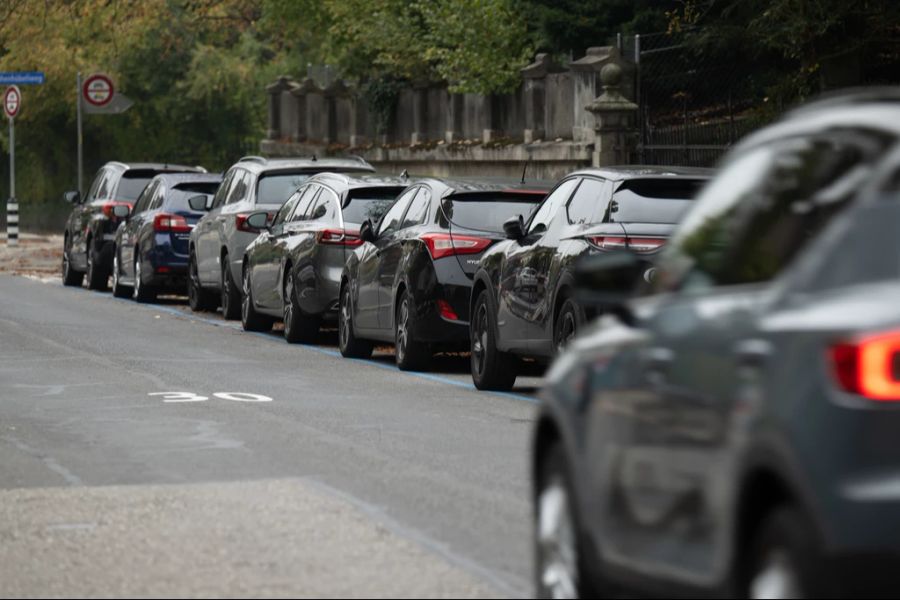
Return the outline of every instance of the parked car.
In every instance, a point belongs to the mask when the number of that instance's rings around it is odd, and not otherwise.
[[[133,296],[139,302],[153,302],[160,291],[186,292],[188,265],[188,240],[190,231],[205,212],[191,208],[190,201],[202,208],[214,195],[222,180],[221,174],[211,175],[190,173],[186,174],[164,174],[154,177],[139,196],[131,210],[127,205],[114,206],[114,213],[124,220],[116,231],[112,275],[112,292],[117,297]]]
[[[130,207],[151,179],[159,173],[206,173],[205,168],[159,163],[135,163],[109,162],[98,171],[86,196],[82,198],[79,191],[65,192],[65,200],[75,205],[65,226],[62,266],[63,284],[69,286],[81,286],[86,274],[89,288],[95,290],[106,290],[112,269],[114,238],[121,219],[112,214],[115,206],[122,205]]]
[[[289,342],[309,342],[315,339],[323,319],[333,319],[337,314],[341,273],[348,256],[362,241],[359,237],[360,224],[366,220],[378,220],[408,184],[408,179],[396,177],[356,176],[328,173],[313,176],[291,196],[278,212],[271,225],[267,225],[267,212],[252,213],[247,221],[264,231],[247,247],[243,258],[242,279],[243,284],[242,321],[245,330],[265,331],[271,328],[274,320],[283,319],[285,339]]]
[[[362,224],[360,236],[364,243],[350,255],[342,275],[339,322],[339,341],[342,354],[349,357],[365,357],[371,355],[375,341],[395,343],[397,364],[402,369],[425,369],[436,348],[465,348],[468,340],[468,300],[474,272],[482,253],[503,237],[502,224],[513,216],[528,216],[545,195],[550,186],[540,183],[485,182],[426,179],[412,185],[401,195],[375,227],[368,221]]]
[[[626,248],[650,258],[659,252],[673,228],[711,173],[709,169],[658,167],[613,167],[578,171],[561,180],[528,222],[514,219],[504,226],[509,240],[495,245],[483,255],[477,269],[471,299],[471,367],[474,384],[480,389],[511,389],[517,376],[520,355],[549,359],[562,348],[585,322],[587,315],[573,294],[572,266],[577,259],[588,254]]]
[[[241,159],[226,172],[222,183],[208,208],[208,212],[190,233],[188,290],[190,307],[195,311],[214,310],[220,303],[225,319],[240,319],[241,309],[241,272],[245,250],[261,231],[246,222],[252,212],[267,211],[272,218],[290,196],[311,176],[319,172],[372,173],[374,168],[361,159],[273,159],[250,156]]]
[[[538,593],[543,597],[597,596],[616,590],[639,596],[794,598],[898,596],[900,559],[900,446],[896,443],[900,424],[900,255],[894,249],[900,236],[900,145],[900,91],[880,96],[872,93],[814,103],[748,138],[730,153],[716,178],[706,187],[667,245],[647,294],[628,300],[628,293],[645,268],[632,252],[592,258],[578,269],[585,293],[614,312],[573,342],[548,373],[534,439],[533,468]]]

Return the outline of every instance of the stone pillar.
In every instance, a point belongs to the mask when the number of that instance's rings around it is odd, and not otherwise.
[[[350,146],[357,147],[368,145],[370,141],[366,134],[369,121],[369,116],[365,103],[361,97],[358,88],[354,88],[351,98],[351,115],[350,138]]]
[[[447,125],[444,137],[445,143],[450,144],[463,138],[464,95],[460,94],[448,93],[447,112]]]
[[[535,56],[535,62],[520,70],[524,81],[524,105],[525,127],[523,134],[524,142],[529,143],[545,138],[547,129],[546,106],[546,78],[548,73],[560,70],[558,66],[553,64],[548,54],[540,53]]]
[[[345,98],[349,97],[349,89],[341,79],[336,79],[323,91],[326,101],[326,110],[324,114],[326,120],[326,124],[324,130],[326,134],[323,140],[325,144],[335,143],[339,141],[338,128],[342,125],[339,122],[338,102]],[[344,127],[349,127],[350,123],[344,123]]]
[[[600,94],[600,72],[607,65],[612,63],[618,65],[622,74],[620,86],[624,87],[624,92],[632,97],[634,68],[632,64],[624,59],[616,46],[590,47],[584,57],[569,64],[573,73],[574,87],[574,114],[573,137],[574,141],[589,142],[594,138],[594,118],[584,108]]]
[[[597,167],[632,163],[631,158],[636,151],[637,131],[634,126],[634,119],[639,107],[623,95],[622,90],[623,70],[618,64],[611,63],[604,66],[599,74],[603,90],[602,94],[585,107],[595,121],[593,129],[594,135],[594,151],[592,155],[592,166]]]
[[[486,144],[503,136],[502,123],[503,104],[505,97],[500,94],[492,94],[485,97],[485,106],[486,126],[483,132],[483,143]]]
[[[416,82],[413,86],[413,131],[411,136],[410,144],[415,145],[427,141],[427,130],[428,92],[427,83]]]
[[[295,97],[296,101],[297,118],[295,130],[292,136],[293,141],[298,142],[307,141],[309,134],[307,123],[307,95],[311,92],[315,92],[319,91],[315,83],[311,78],[307,77],[296,88],[292,89],[290,93]]]
[[[266,91],[269,96],[268,107],[268,120],[267,139],[274,140],[282,138],[281,125],[281,93],[291,88],[287,77],[283,76],[278,78],[275,82],[266,87]]]

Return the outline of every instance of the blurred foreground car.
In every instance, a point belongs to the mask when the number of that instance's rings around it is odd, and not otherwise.
[[[289,342],[312,342],[317,335],[323,318],[334,318],[337,314],[341,274],[348,255],[363,242],[359,237],[360,224],[367,219],[378,220],[408,184],[407,179],[325,173],[313,176],[282,206],[272,223],[267,225],[267,212],[252,213],[247,222],[264,230],[248,247],[243,260],[243,280],[242,321],[244,330],[265,331],[271,328],[274,320],[283,319],[285,339]]]
[[[116,234],[112,274],[112,292],[117,297],[133,296],[139,302],[154,301],[159,291],[186,292],[188,261],[188,237],[195,224],[206,213],[191,208],[190,203],[205,205],[214,194],[222,180],[222,175],[194,174],[165,174],[156,176],[147,186],[138,198],[132,210],[124,205],[114,207],[115,214],[126,221],[118,227]]]
[[[625,252],[590,258],[579,268],[579,287],[593,291],[593,302],[614,313],[574,341],[550,371],[534,440],[533,466],[537,594],[544,597],[593,597],[621,590],[655,596],[785,598],[896,596],[900,590],[900,265],[900,90],[819,101],[789,114],[783,121],[751,136],[732,153],[681,224],[660,260],[650,295],[626,300],[628,289],[646,269],[637,256]]]
[[[339,323],[340,350],[345,357],[369,357],[376,341],[395,343],[397,365],[404,370],[426,369],[436,348],[465,347],[468,343],[469,297],[474,274],[482,254],[503,237],[503,222],[511,218],[528,217],[550,188],[543,183],[425,179],[410,186],[394,203],[375,227],[369,220],[361,226],[360,237],[364,243],[350,255],[342,276]]]
[[[206,173],[204,168],[170,164],[109,162],[98,171],[86,196],[82,198],[79,191],[67,191],[64,199],[75,205],[66,223],[62,264],[63,284],[69,286],[80,286],[87,275],[89,289],[105,290],[112,270],[114,240],[117,228],[121,220],[113,214],[116,206],[131,207],[144,188],[155,175],[162,173]]]

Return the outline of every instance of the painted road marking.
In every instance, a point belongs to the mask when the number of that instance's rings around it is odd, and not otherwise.
[[[148,393],[149,396],[162,396],[165,403],[178,403],[199,402],[208,401],[209,397],[196,394],[193,392],[173,391],[167,392],[156,392]],[[273,402],[272,398],[264,395],[244,392],[216,392],[211,395],[217,398],[224,400],[239,402]]]

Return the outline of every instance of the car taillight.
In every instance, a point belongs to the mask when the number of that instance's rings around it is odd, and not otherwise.
[[[474,236],[460,235],[452,235],[440,233],[427,233],[420,236],[420,240],[424,241],[433,259],[436,259],[457,254],[476,254],[481,252],[487,248],[491,243],[491,239]]]
[[[132,207],[132,203],[124,201],[108,201],[101,206],[102,211],[105,217],[112,219],[117,219],[113,212],[115,206],[126,206],[130,208]]]
[[[166,213],[159,213],[154,218],[154,223],[153,227],[155,232],[166,232],[179,233],[190,232],[192,228],[187,222],[184,216]]]
[[[325,229],[316,232],[316,241],[318,244],[331,245],[358,246],[363,243],[357,232],[352,232],[341,229]]]
[[[436,303],[439,310],[441,316],[446,319],[452,321],[459,321],[459,317],[452,307],[447,301],[442,299],[438,299]]]
[[[900,401],[900,330],[886,333],[863,337],[851,341],[834,344],[829,349],[829,357],[833,374],[837,382],[844,391],[861,395],[869,399],[881,401]]]
[[[631,250],[636,253],[648,253],[657,250],[666,243],[666,238],[648,237],[610,236],[587,236],[587,240],[594,246],[602,250],[627,249]]]

